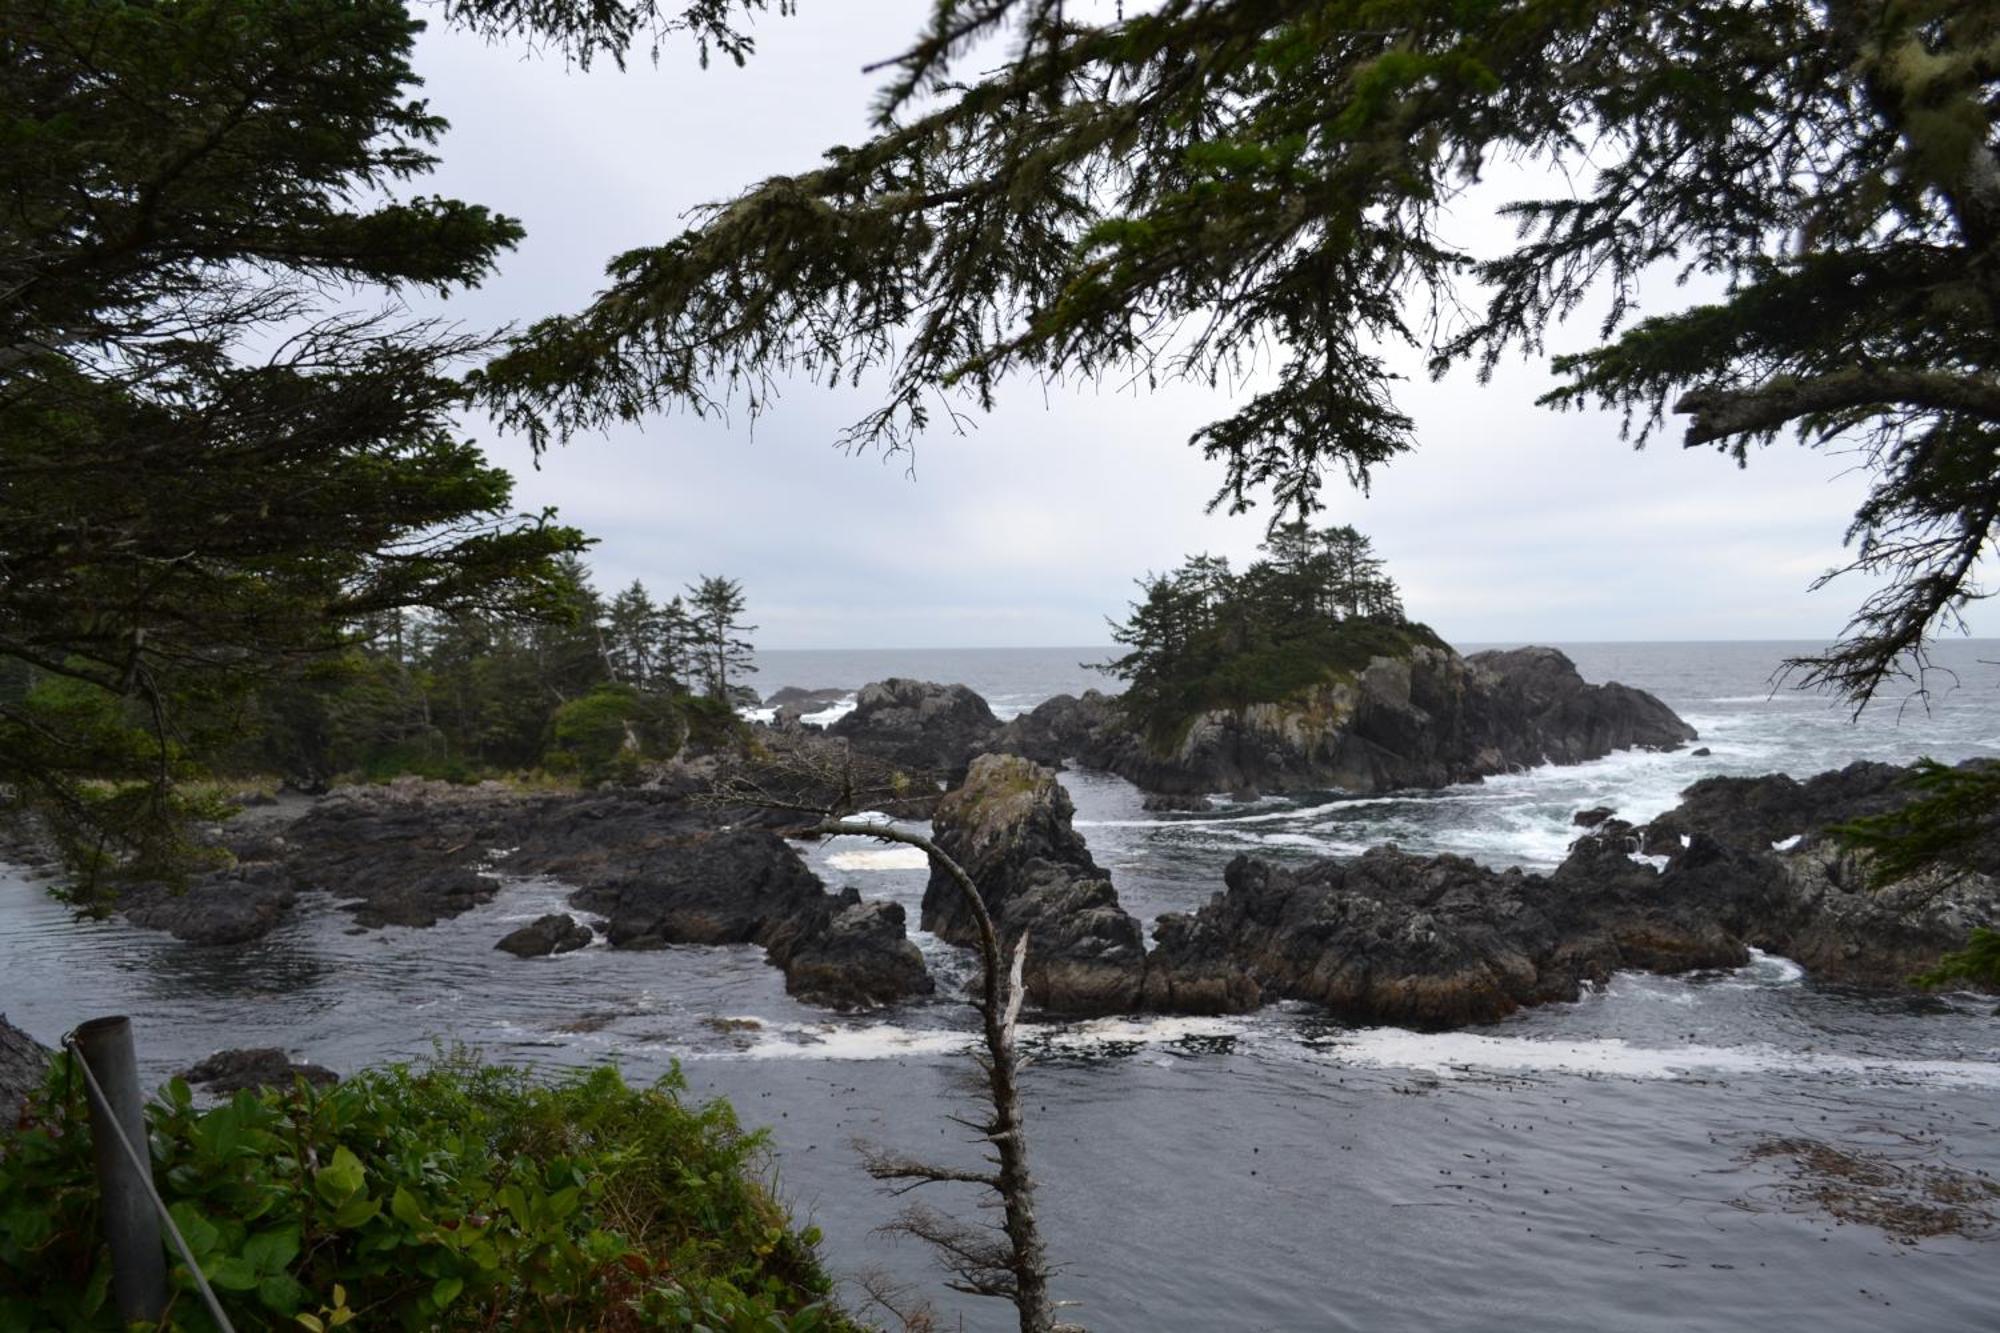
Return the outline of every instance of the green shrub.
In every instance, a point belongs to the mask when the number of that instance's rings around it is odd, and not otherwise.
[[[552,738],[543,763],[552,772],[577,775],[590,784],[619,778],[622,772],[634,772],[639,759],[668,757],[680,748],[686,731],[680,708],[686,701],[639,691],[626,684],[604,683],[558,708],[552,718]]]
[[[816,1257],[816,1231],[797,1232],[758,1176],[764,1139],[740,1129],[727,1103],[687,1106],[678,1072],[649,1088],[631,1088],[609,1067],[544,1084],[524,1072],[454,1061],[420,1071],[400,1067],[365,1073],[331,1089],[241,1094],[214,1110],[196,1110],[186,1084],[175,1079],[148,1109],[155,1181],[237,1329],[393,1328],[412,1329],[707,1329],[762,1333],[817,1333],[854,1328],[827,1300],[831,1285]],[[59,1068],[31,1111],[37,1127],[0,1146],[0,1329],[113,1330],[108,1257],[99,1238],[83,1099]],[[176,1261],[170,1330],[211,1329],[186,1270]]]

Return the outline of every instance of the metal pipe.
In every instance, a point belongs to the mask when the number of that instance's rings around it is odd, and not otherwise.
[[[159,1323],[168,1303],[167,1269],[159,1218],[154,1206],[144,1105],[130,1020],[122,1015],[92,1019],[74,1031],[74,1047],[102,1094],[88,1097],[96,1175],[100,1192],[104,1235],[112,1253],[112,1295],[122,1322]],[[118,1129],[136,1153],[129,1155],[119,1141]]]

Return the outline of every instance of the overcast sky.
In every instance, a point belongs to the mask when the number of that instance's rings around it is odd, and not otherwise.
[[[1134,577],[1201,550],[1252,559],[1265,517],[1203,514],[1221,474],[1184,443],[1195,427],[1228,411],[1227,395],[1185,387],[1145,395],[1094,390],[1053,395],[1023,382],[968,436],[934,433],[911,458],[847,457],[832,442],[868,398],[795,387],[755,427],[674,415],[573,443],[534,466],[521,442],[474,425],[494,457],[517,473],[522,508],[550,505],[600,540],[591,561],[607,591],[640,577],[657,592],[715,572],[743,580],[761,648],[1060,645],[1104,643],[1104,615],[1124,610]],[[1782,443],[1754,457],[1747,471],[1711,451],[1685,452],[1671,439],[1638,453],[1620,441],[1616,418],[1536,408],[1549,377],[1539,364],[1511,364],[1484,387],[1467,371],[1436,384],[1419,375],[1405,386],[1401,405],[1416,419],[1420,450],[1382,470],[1369,497],[1330,484],[1330,521],[1351,522],[1373,537],[1415,616],[1456,642],[1825,637],[1835,634],[1866,589],[1851,579],[1809,594],[1811,579],[1842,558],[1840,538],[1864,488],[1843,460]],[[699,69],[691,53],[669,49],[658,64],[575,72],[556,59],[438,29],[422,39],[417,64],[433,107],[452,122],[441,171],[423,188],[486,204],[523,220],[529,236],[486,286],[445,309],[475,327],[579,309],[597,288],[613,253],[670,238],[688,207],[727,196],[762,177],[810,168],[829,144],[861,140],[876,80],[861,67],[900,49],[926,7],[924,0],[801,0],[799,16],[759,24],[760,53],[746,66]],[[1557,346],[1585,346],[1593,322],[1582,318]],[[1476,209],[1463,220],[1468,240],[1492,233]]]

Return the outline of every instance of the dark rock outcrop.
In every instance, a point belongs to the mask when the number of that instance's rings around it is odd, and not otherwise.
[[[240,945],[262,937],[289,917],[298,903],[290,874],[274,863],[248,863],[203,876],[184,888],[155,885],[136,886],[125,891],[120,902],[126,918],[137,926],[166,931],[186,942],[209,945]]]
[[[1491,1021],[1527,1004],[1576,997],[1585,981],[1602,980],[1618,967],[1736,966],[1748,957],[1742,946],[1692,912],[1669,912],[1637,899],[1615,878],[1594,886],[1598,893],[1570,895],[1518,870],[1495,872],[1456,856],[1417,857],[1383,846],[1351,861],[1322,861],[1291,870],[1241,856],[1226,870],[1226,891],[1190,917],[1161,918],[1147,970],[1147,1000],[1154,1007],[1216,1012],[1282,999],[1311,1000],[1348,1021],[1437,1029]]]
[[[864,687],[858,694],[855,709],[829,726],[829,734],[848,740],[857,751],[913,773],[935,776],[950,785],[958,784],[974,756],[987,750],[1001,725],[983,698],[962,684],[946,685],[894,677]]]
[[[917,947],[907,936],[904,907],[892,901],[865,902],[850,888],[840,896],[824,926],[792,941],[774,961],[784,968],[787,992],[805,1001],[843,1010],[866,1008],[932,993],[935,987]]]
[[[336,792],[285,827],[229,837],[239,863],[178,893],[162,888],[133,890],[124,903],[129,918],[196,942],[238,944],[259,937],[288,917],[303,893],[332,893],[363,929],[386,924],[426,927],[491,899],[501,886],[489,867],[557,879],[571,886],[570,905],[606,918],[605,937],[614,948],[656,948],[671,944],[757,943],[781,967],[809,940],[832,929],[848,904],[828,893],[772,825],[797,824],[798,816],[693,801],[715,778],[682,772],[657,789],[611,789],[579,794],[522,795],[496,785],[468,788],[413,781]],[[841,967],[858,969],[847,990],[870,1004],[927,992],[931,984],[915,945],[897,949],[887,937],[901,912],[844,922],[840,938],[814,955],[815,990],[833,996]],[[591,942],[591,930],[558,912],[510,934],[495,947],[526,957],[567,951]]]
[[[1182,794],[1333,789],[1367,793],[1398,788],[1434,788],[1543,763],[1580,763],[1626,748],[1676,749],[1696,733],[1652,695],[1617,684],[1588,685],[1567,657],[1552,648],[1530,648],[1462,657],[1447,649],[1418,644],[1405,657],[1376,657],[1361,671],[1331,679],[1284,702],[1210,711],[1192,720],[1171,752],[1160,752],[1132,730],[1113,700],[1095,692],[1053,699],[1003,728],[993,747],[1047,764],[1073,758],[1085,766],[1115,772],[1149,791]]]
[[[1755,778],[1711,777],[1696,782],[1683,791],[1681,805],[1651,822],[1650,828],[1677,833],[1699,830],[1735,846],[1766,850],[1775,842],[1816,831],[1831,825],[1895,809],[1909,798],[1903,783],[1908,771],[1898,766],[1863,761],[1800,781],[1779,773]]]
[[[721,829],[629,854],[576,889],[569,898],[572,906],[607,918],[606,939],[616,948],[655,948],[673,944],[782,943],[801,932],[816,910],[824,911],[826,891],[793,849],[777,835],[758,829]]]
[[[1163,813],[1184,813],[1207,812],[1211,807],[1207,797],[1201,795],[1150,793],[1143,798],[1142,807],[1145,811]]]
[[[1600,806],[1575,812],[1571,820],[1575,826],[1587,829],[1597,828],[1613,817],[1616,812],[1612,807]]]
[[[522,958],[540,957],[571,952],[588,946],[594,938],[592,930],[565,913],[550,913],[511,932],[496,943],[495,948]]]
[[[554,876],[575,885],[571,905],[607,918],[605,935],[612,948],[658,948],[673,944],[755,943],[765,948],[769,962],[785,970],[788,990],[806,1001],[843,1009],[885,1004],[932,992],[933,984],[916,945],[907,938],[903,909],[894,903],[862,903],[856,894],[830,895],[787,842],[770,828],[728,822],[733,812],[643,793],[611,793],[570,800],[539,815],[507,863],[511,869]]]
[[[19,1125],[27,1097],[41,1087],[54,1054],[23,1030],[11,1024],[0,1013],[0,1137],[10,1133]]]
[[[218,1052],[185,1071],[183,1076],[188,1083],[204,1088],[209,1093],[227,1096],[242,1091],[268,1088],[289,1089],[298,1077],[313,1085],[330,1085],[339,1082],[339,1075],[321,1066],[292,1060],[284,1051],[277,1048],[246,1048]]]
[[[1228,867],[1225,890],[1196,912],[1161,917],[1144,979],[1148,1007],[1184,1012],[1230,1012],[1282,998],[1317,1002],[1349,1021],[1440,1028],[1493,1020],[1523,1005],[1568,998],[1620,968],[1668,972],[1740,966],[1754,947],[1791,957],[1821,980],[1895,988],[1963,942],[1974,927],[2000,923],[2000,880],[1985,865],[2000,866],[2000,846],[1980,849],[1975,873],[1871,888],[1864,860],[1825,835],[1827,826],[1907,800],[1899,768],[1860,763],[1801,783],[1788,778],[1708,779],[1689,788],[1681,806],[1643,827],[1608,817],[1574,843],[1564,863],[1547,875],[1491,870],[1455,856],[1416,857],[1385,846],[1353,859],[1283,869],[1244,856]]]
[[[1070,1014],[1096,1014],[1130,1010],[1139,999],[1144,969],[1143,934],[1138,922],[1119,904],[1115,891],[1072,826],[1073,804],[1050,770],[1015,756],[985,755],[972,762],[965,784],[940,800],[933,822],[935,841],[974,881],[1007,949],[1024,934],[1030,938],[1023,977],[1030,999],[1039,1009]],[[923,901],[922,924],[948,941],[968,946],[977,944],[976,919],[959,886],[945,873],[934,870]]]
[[[813,714],[830,708],[845,700],[852,691],[834,688],[810,690],[798,687],[786,686],[775,691],[763,699],[764,706],[783,709],[791,709],[802,715]]]

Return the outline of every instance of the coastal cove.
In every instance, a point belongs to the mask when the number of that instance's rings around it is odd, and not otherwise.
[[[1604,990],[1447,1035],[1346,1028],[1292,1003],[1233,1018],[1137,1017],[1034,1025],[1027,1085],[1049,1240],[1091,1328],[1734,1328],[1810,1314],[1817,1328],[1974,1327],[1992,1306],[1988,1238],[1945,1234],[1915,1242],[1819,1208],[1791,1143],[1882,1155],[1913,1182],[1928,1168],[2000,1172],[1993,1108],[2000,1063],[1989,998],[1888,996],[1824,987],[1787,960],[1765,956],[1742,968],[1671,979],[1620,972]],[[730,1097],[747,1123],[772,1126],[782,1190],[827,1233],[827,1258],[844,1275],[873,1263],[932,1287],[928,1256],[869,1235],[897,1209],[861,1175],[851,1137],[938,1153],[956,1142],[942,1115],[961,1099],[971,1015],[951,998],[967,974],[965,955],[919,932],[940,996],[850,1017],[797,1003],[755,945],[626,953],[596,947],[520,963],[492,951],[495,938],[564,904],[564,886],[504,874],[492,900],[429,928],[348,933],[353,922],[323,902],[249,946],[209,950],[119,923],[78,923],[21,874],[0,881],[0,948],[9,961],[9,1017],[47,1041],[90,1012],[132,1012],[148,1074],[164,1076],[223,1046],[278,1045],[342,1071],[465,1042],[491,1058],[559,1067],[615,1059],[636,1079],[680,1061],[695,1092]],[[1694,747],[1518,773],[1436,791],[1346,799],[1308,792],[1165,816],[1144,811],[1136,787],[1107,775],[1066,773],[1079,832],[1141,923],[1206,902],[1239,851],[1284,863],[1395,842],[1411,853],[1456,852],[1495,867],[1549,868],[1564,856],[1576,810],[1607,805],[1634,823],[1661,813],[1698,777],[1786,772],[1801,778],[1863,758],[1903,763],[2000,755],[1994,644],[1946,643],[1939,653],[1957,688],[1900,712],[1892,698],[1857,725],[1827,700],[1769,692],[1783,644],[1568,646],[1587,680],[1618,680],[1656,693],[1701,733]],[[1006,719],[1055,694],[1100,685],[1081,650],[762,654],[757,687],[850,688],[891,675],[967,683]],[[916,920],[927,871],[903,851],[838,841],[805,852],[825,885],[895,900]],[[967,1304],[966,1328],[1005,1327],[1003,1311]]]

